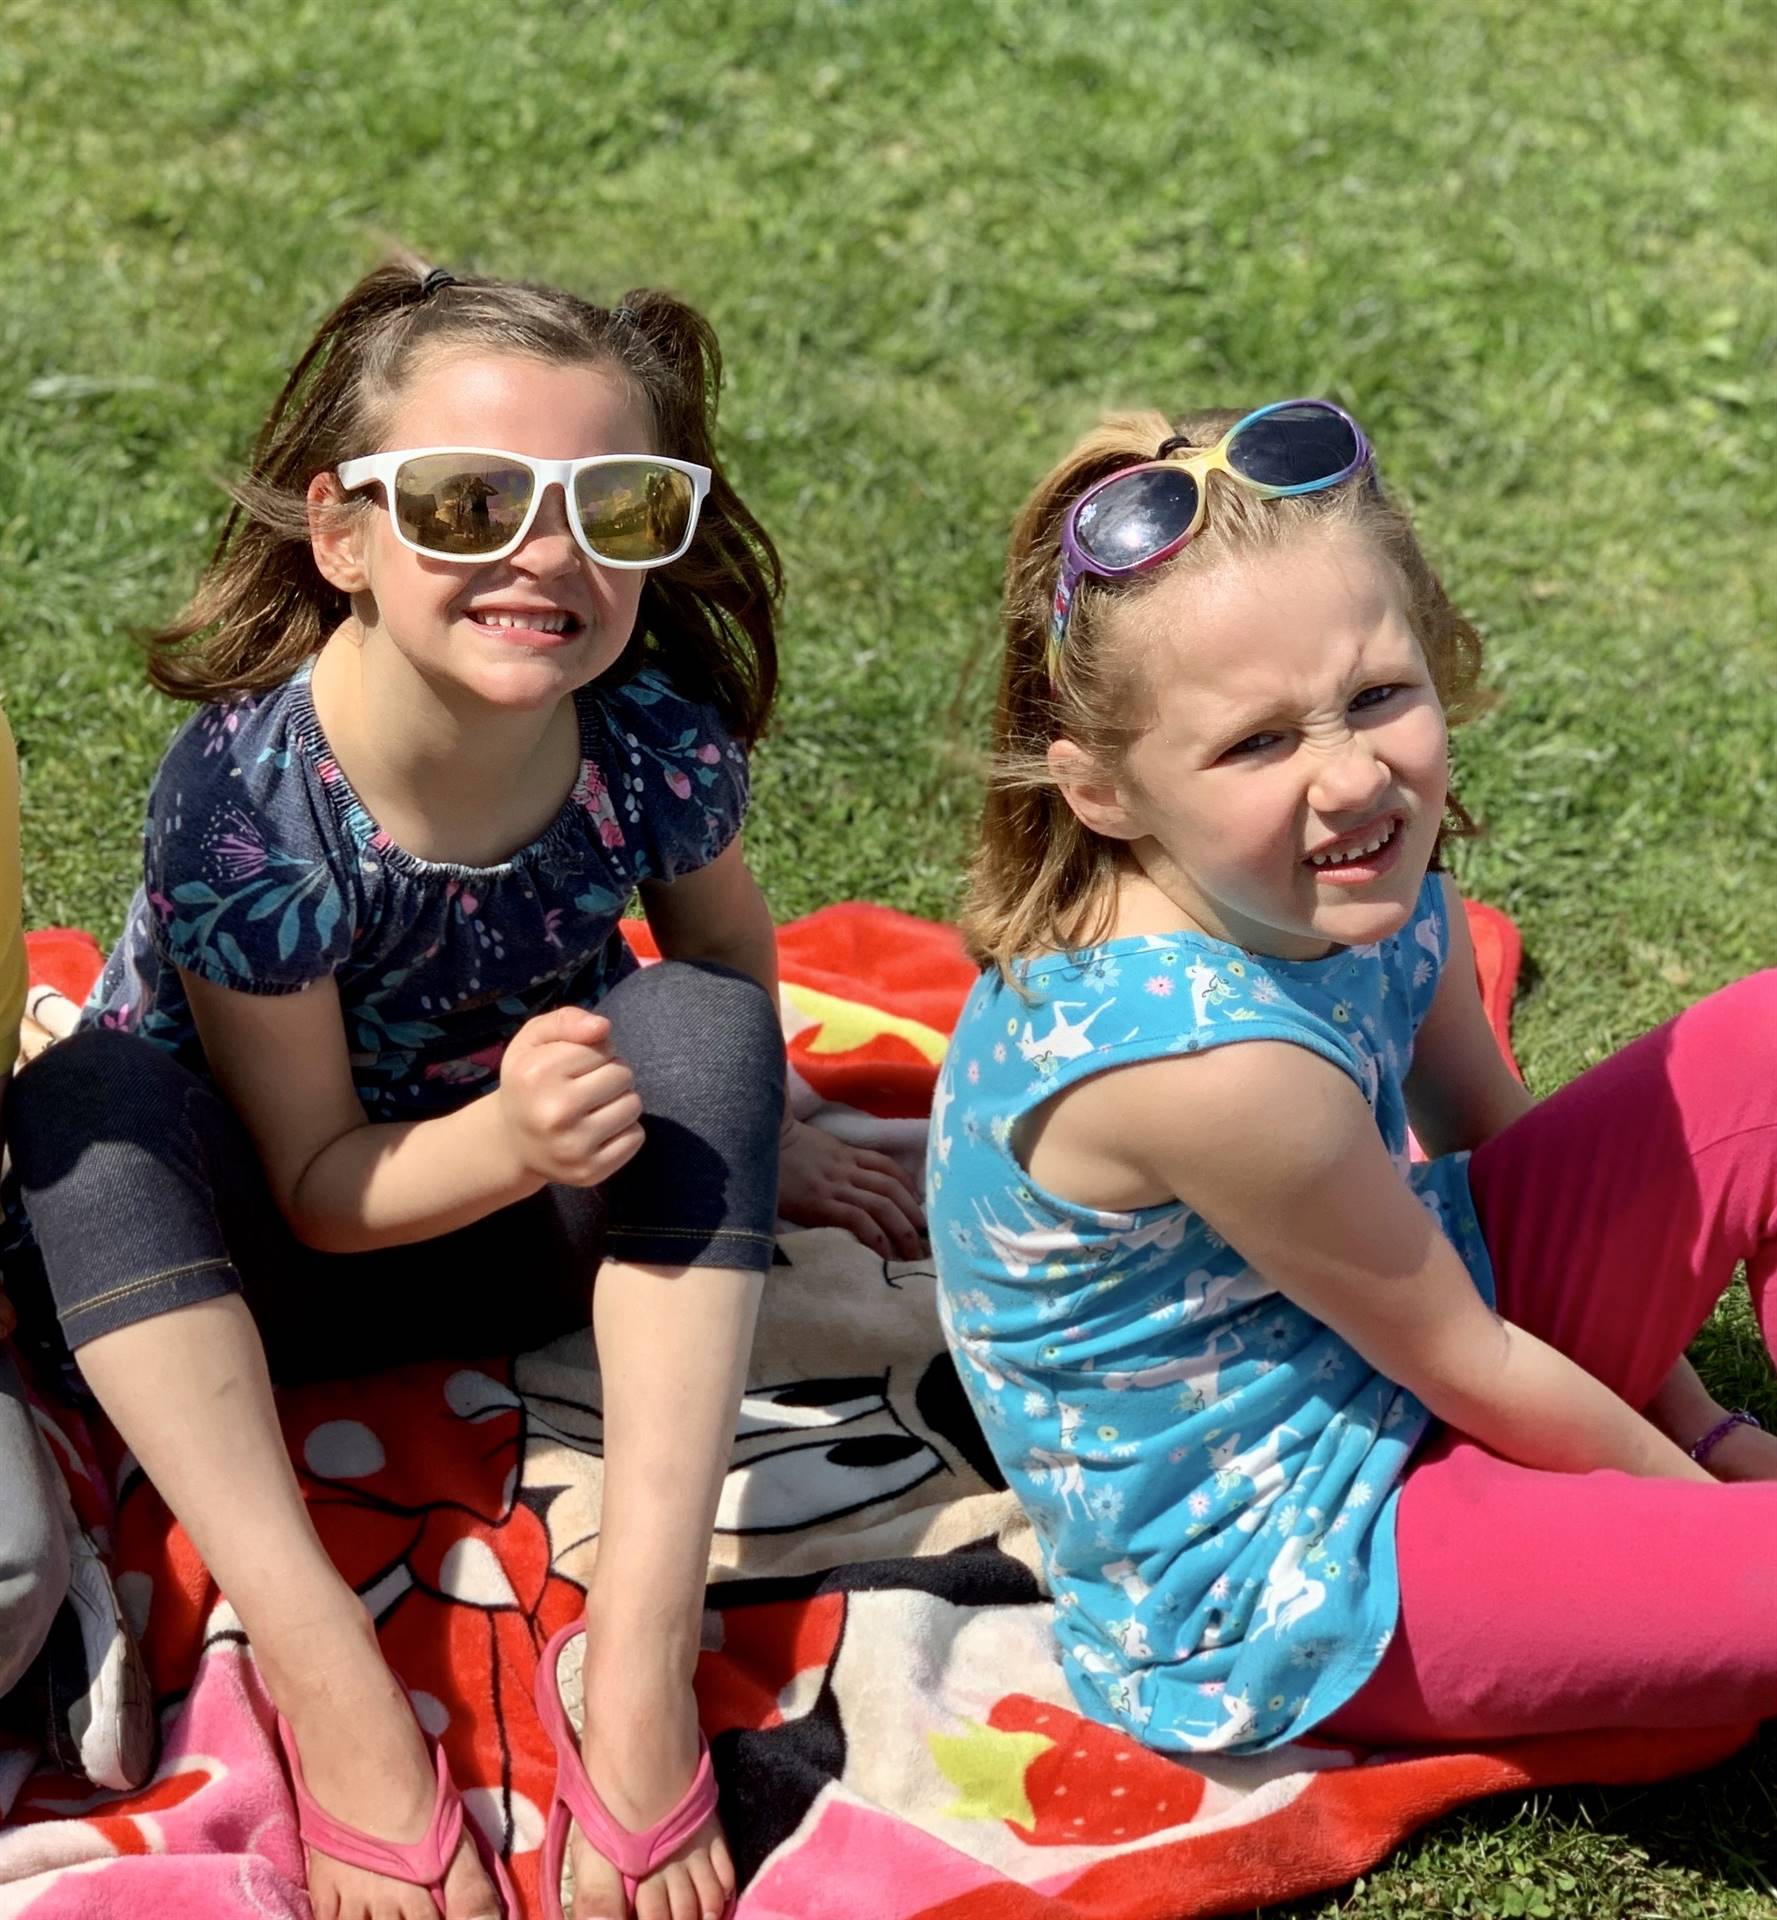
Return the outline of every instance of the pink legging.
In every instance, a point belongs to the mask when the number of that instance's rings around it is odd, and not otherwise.
[[[1603,1471],[1571,1476],[1514,1465],[1443,1429],[1410,1466],[1398,1512],[1400,1627],[1376,1674],[1321,1731],[1366,1744],[1423,1744],[1592,1728],[1714,1726],[1777,1715],[1777,1482],[1707,1486]],[[1554,1345],[1636,1407],[1646,1406],[1744,1259],[1767,1350],[1777,1352],[1777,970],[1714,994],[1572,1082],[1473,1154],[1471,1190],[1497,1275],[1500,1315]]]

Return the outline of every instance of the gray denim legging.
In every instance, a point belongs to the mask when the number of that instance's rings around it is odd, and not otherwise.
[[[37,1433],[16,1370],[4,1351],[0,1351],[0,1699],[10,1692],[40,1651],[69,1584],[69,1555],[54,1478],[56,1468]]]
[[[61,1333],[70,1349],[135,1321],[240,1290],[259,1324],[274,1379],[357,1373],[421,1358],[518,1351],[588,1322],[591,1283],[602,1254],[649,1263],[765,1270],[772,1262],[784,1064],[780,1021],[757,982],[722,965],[667,961],[626,976],[599,1004],[643,1102],[644,1147],[601,1189],[555,1186],[433,1240],[357,1254],[322,1253],[295,1240],[273,1199],[244,1124],[209,1081],[139,1036],[91,1027],[50,1049],[17,1078],[7,1104],[15,1167]]]

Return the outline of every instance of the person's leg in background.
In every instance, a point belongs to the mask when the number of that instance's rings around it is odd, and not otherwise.
[[[69,1555],[52,1474],[56,1471],[37,1433],[13,1362],[0,1350],[0,1702],[12,1695],[40,1654],[68,1588]]]

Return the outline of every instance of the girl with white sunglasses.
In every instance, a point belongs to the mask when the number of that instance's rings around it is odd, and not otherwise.
[[[196,1544],[246,1629],[277,1709],[321,1913],[472,1916],[517,1911],[496,1849],[452,1839],[457,1793],[306,1516],[275,1417],[270,1379],[368,1368],[438,1352],[510,1352],[592,1318],[604,1385],[604,1517],[586,1618],[542,1651],[544,1714],[561,1731],[554,1672],[563,1642],[584,1628],[585,1739],[561,1738],[562,1779],[544,1850],[545,1912],[553,1912],[572,1804],[578,1914],[717,1915],[734,1891],[691,1691],[708,1546],[776,1215],[849,1227],[884,1255],[919,1251],[919,1203],[899,1168],[786,1117],[772,919],[740,851],[750,749],[773,705],[778,557],[711,450],[719,350],[706,320],[663,293],[631,293],[620,305],[398,261],[369,274],[326,320],[274,406],[198,592],[153,647],[154,683],[199,705],[168,749],[149,802],[144,883],[79,1033],[19,1080],[20,1179],[64,1334],[89,1385]],[[638,969],[616,925],[637,890],[664,961]]]

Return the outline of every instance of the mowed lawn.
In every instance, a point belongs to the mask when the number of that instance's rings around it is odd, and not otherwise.
[[[599,295],[661,282],[705,306],[726,345],[725,456],[789,563],[781,719],[759,758],[751,854],[781,917],[856,896],[939,917],[951,910],[976,805],[1004,531],[1024,490],[1102,403],[1235,404],[1327,391],[1361,415],[1453,591],[1486,632],[1498,710],[1459,739],[1460,788],[1490,831],[1459,854],[1463,885],[1517,917],[1530,961],[1514,1032],[1531,1084],[1547,1091],[1696,996],[1772,959],[1777,937],[1777,647],[1772,558],[1777,370],[1777,13],[1768,0],[1051,0],[808,0],[363,7],[323,0],[7,0],[0,45],[0,682],[25,755],[28,914],[115,934],[136,873],[142,796],[176,712],[146,692],[129,633],[175,608],[219,522],[218,488],[317,317],[394,236],[447,263],[563,281]],[[1489,1804],[1428,1832],[1364,1885],[1295,1908],[1296,1914],[1736,1915],[1777,1911],[1777,1741],[1700,1781]],[[1699,1364],[1730,1403],[1777,1410],[1742,1294],[1699,1341]],[[1616,1274],[1628,1311],[1650,1275]]]

